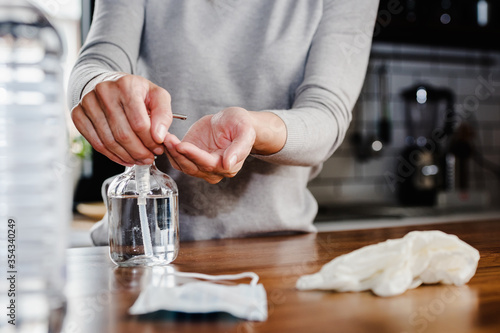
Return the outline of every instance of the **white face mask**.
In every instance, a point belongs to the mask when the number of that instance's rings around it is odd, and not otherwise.
[[[252,272],[248,272],[232,275],[208,275],[197,273],[176,272],[171,266],[153,267],[153,280],[141,293],[133,306],[129,309],[129,313],[134,315],[151,313],[160,310],[165,310],[189,313],[227,312],[236,317],[254,321],[265,321],[267,317],[267,299],[266,292],[262,284],[257,284],[259,276]],[[232,280],[238,280],[244,278],[252,278],[250,284],[244,284],[228,285],[196,280],[197,279],[217,281]]]

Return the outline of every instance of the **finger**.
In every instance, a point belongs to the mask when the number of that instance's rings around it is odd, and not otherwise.
[[[222,167],[221,156],[218,154],[211,154],[203,150],[188,142],[183,142],[176,147],[178,151],[182,153],[186,158],[195,163],[199,170],[205,180],[212,184],[218,183],[222,179],[225,177],[234,177],[242,166],[242,163],[237,164],[232,170],[224,170]]]
[[[194,176],[205,180],[211,184],[215,184],[221,181],[224,177],[219,175],[206,173],[202,172],[198,172],[197,174],[190,174],[190,176]],[[182,170],[177,164],[173,158],[172,158],[168,152],[167,151],[166,155],[173,167],[177,170],[182,171]]]
[[[242,162],[247,158],[251,151],[253,145],[255,141],[255,132],[251,126],[247,126],[244,128],[240,129],[236,136],[231,143],[226,149],[223,156],[223,168],[227,171],[231,171],[238,164]]]
[[[133,130],[128,120],[120,103],[120,91],[116,89],[111,89],[113,83],[104,82],[96,86],[95,93],[94,95],[96,100],[103,112],[115,141],[136,161],[140,163],[152,163],[153,155],[151,151],[146,147],[138,136]]]
[[[221,168],[220,155],[213,155],[204,150],[199,148],[195,145],[189,142],[181,142],[176,146],[176,150],[186,158],[190,160],[193,163],[197,165],[198,169],[205,172],[214,173],[219,173],[224,171]]]
[[[171,147],[175,147],[181,142],[174,134],[168,133],[167,132],[167,136],[166,134],[163,144],[164,142],[165,147],[167,147],[168,143]]]
[[[171,149],[175,149],[175,147],[180,141],[174,134],[168,133],[167,134],[164,143],[166,149],[167,147],[167,143],[169,147],[174,147]],[[178,165],[172,157],[169,152],[167,148],[166,150],[166,154],[170,162],[174,168],[180,171],[182,171]]]
[[[100,140],[106,149],[111,152],[125,162],[134,164],[135,160],[115,139],[111,130],[108,125],[108,121],[103,111],[95,93],[92,91],[87,94],[81,103],[82,108],[85,114],[92,124],[93,129],[95,130]]]
[[[93,127],[92,123],[87,117],[79,105],[71,112],[73,122],[78,130],[86,139],[96,151],[106,156],[111,160],[119,164],[126,166],[131,166],[134,165],[123,160],[107,149],[102,142]]]
[[[211,184],[216,184],[220,182],[220,181],[225,178],[222,176],[212,174],[208,175],[199,178],[203,178],[206,181]]]
[[[115,116],[110,117],[111,125],[108,123],[106,128],[104,125],[100,132],[104,132],[104,136],[110,138],[104,143],[109,147],[118,153],[123,154],[127,154],[133,160],[135,164],[150,164],[153,162],[154,158],[153,154],[143,145],[141,141],[132,130],[126,119],[118,122],[112,119],[117,117]]]
[[[150,113],[151,119],[151,134],[155,142],[159,144],[163,144],[169,128],[172,122],[171,98],[168,92],[164,89],[151,83],[147,98],[146,99],[146,106]]]
[[[215,184],[221,181],[224,177],[224,176],[212,173],[202,171],[198,169],[196,172],[192,172],[192,169],[186,168],[186,164],[190,160],[188,159],[177,151],[175,146],[172,146],[169,141],[167,144],[167,156],[170,162],[174,168],[187,174],[193,176],[204,179],[211,184]],[[173,151],[173,155],[176,155],[175,159],[169,151]],[[179,165],[178,161],[183,164]]]
[[[120,83],[125,86],[121,87],[121,92],[118,98],[118,102],[123,110],[133,132],[137,135],[144,146],[151,152],[158,154],[164,153],[162,146],[154,141],[151,135],[151,120],[145,104],[145,96],[143,97],[140,93],[136,92],[137,88],[128,86],[130,83]]]
[[[167,157],[173,168],[177,170],[182,171],[178,164],[176,162],[167,151],[166,153],[165,153]]]
[[[195,163],[194,163],[187,158],[182,154],[178,152],[177,147],[172,145],[170,142],[166,143],[167,150],[170,156],[175,162],[181,171],[189,175],[198,177],[199,175],[200,177],[200,171]]]

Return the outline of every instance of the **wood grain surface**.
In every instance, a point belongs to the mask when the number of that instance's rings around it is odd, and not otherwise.
[[[217,240],[181,243],[180,255],[171,267],[181,271],[214,274],[225,274],[252,271],[258,274],[267,292],[269,319],[264,322],[250,322],[219,313],[213,314],[183,314],[163,311],[143,316],[129,315],[127,311],[137,298],[141,290],[155,279],[155,269],[150,267],[136,268],[118,268],[109,260],[107,247],[68,249],[67,313],[63,332],[121,332],[316,332],[500,332],[500,220],[490,220],[378,229],[320,233],[288,236]],[[370,292],[342,293],[323,291],[299,291],[294,288],[299,276],[315,272],[332,259],[366,245],[401,237],[411,230],[439,230],[456,235],[480,251],[481,257],[476,274],[466,286],[427,285],[411,290],[399,296],[384,298],[376,296]]]

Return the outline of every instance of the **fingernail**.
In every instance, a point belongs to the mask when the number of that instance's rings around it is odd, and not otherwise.
[[[238,156],[234,155],[230,158],[229,163],[229,170],[230,168],[231,170],[236,163],[237,161],[237,157]]]
[[[148,159],[144,159],[139,162],[142,162],[144,164],[151,164],[153,163],[153,159],[147,158]]]
[[[160,124],[157,128],[157,134],[161,140],[161,142],[163,142],[167,133],[167,129],[164,125]]]
[[[162,148],[158,147],[159,148],[155,148],[153,151],[155,155],[162,155],[164,151]]]

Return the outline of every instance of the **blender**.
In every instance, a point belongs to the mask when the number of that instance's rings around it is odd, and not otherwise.
[[[447,139],[453,131],[455,114],[454,109],[455,95],[451,89],[434,87],[429,84],[418,84],[401,91],[405,107],[405,126],[407,135],[405,139],[405,146],[401,154],[398,158],[398,197],[401,204],[408,206],[431,206],[435,205],[438,191],[444,187],[445,167],[444,149]]]

